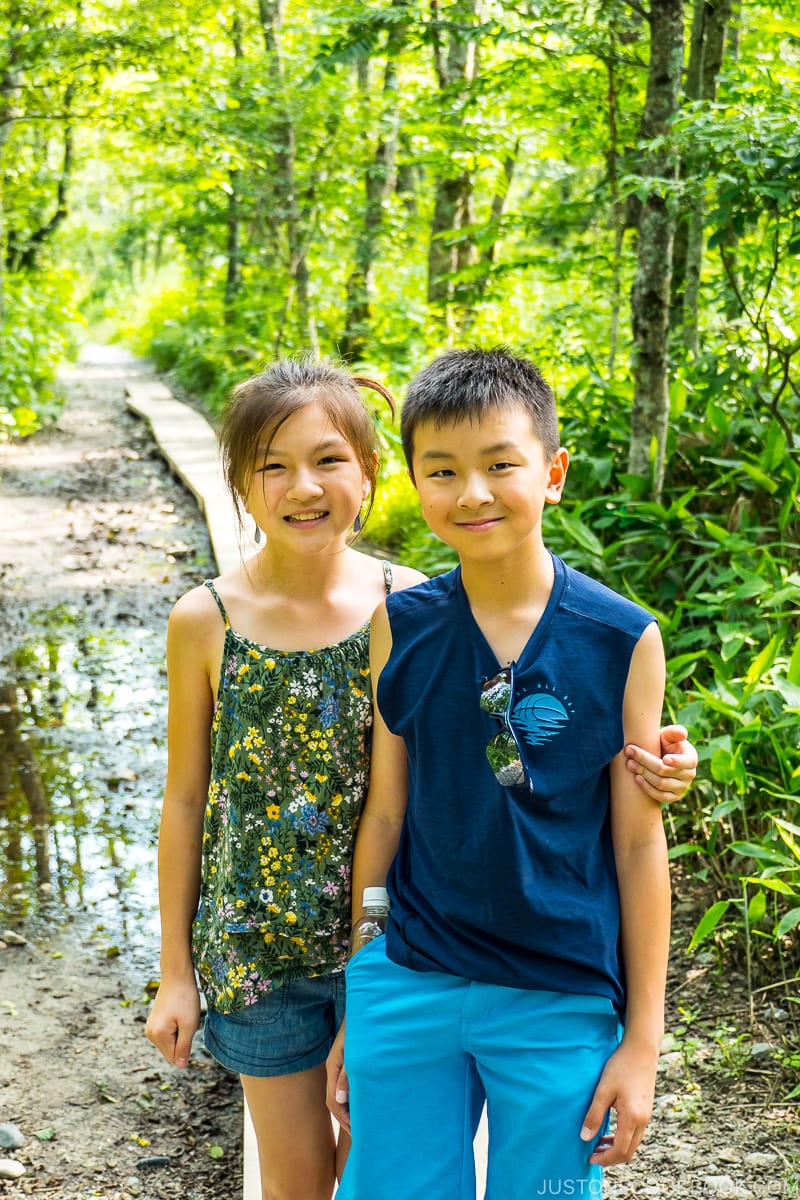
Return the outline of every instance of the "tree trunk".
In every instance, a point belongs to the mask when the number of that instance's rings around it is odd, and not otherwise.
[[[364,174],[364,205],[361,223],[356,238],[354,265],[347,284],[346,328],[341,347],[342,357],[349,362],[365,358],[371,323],[370,301],[372,266],[377,254],[383,218],[383,206],[388,194],[394,167],[398,131],[397,86],[397,59],[405,41],[405,26],[399,19],[392,22],[385,50],[386,62],[384,73],[378,134],[373,154]],[[408,0],[392,0],[392,9],[401,14],[408,8]]]
[[[696,356],[699,352],[699,299],[704,243],[705,199],[702,169],[688,155],[683,164],[684,175],[695,178],[686,210],[677,225],[673,255],[673,272],[671,314],[671,326],[682,328],[684,344],[689,352]],[[726,31],[731,11],[731,0],[695,0],[692,26],[691,49],[685,92],[689,101],[714,101],[725,45]]]
[[[307,246],[304,238],[296,185],[296,135],[293,120],[287,104],[284,71],[280,36],[284,4],[284,0],[259,0],[259,12],[267,57],[268,71],[274,89],[275,101],[274,137],[276,166],[277,215],[286,230],[288,267],[290,283],[284,306],[284,320],[294,309],[296,313],[296,325],[300,339],[308,342],[316,349],[316,333],[309,304],[309,274],[306,259]],[[276,351],[280,349],[280,334]]]
[[[669,411],[668,360],[669,303],[674,233],[674,220],[659,182],[676,178],[676,163],[668,146],[664,142],[657,148],[647,145],[641,173],[651,182],[640,216],[636,271],[631,298],[633,333],[633,372],[634,390],[628,472],[650,478],[654,495],[660,497],[664,474]],[[647,143],[656,138],[665,139],[677,109],[683,62],[683,12],[681,0],[652,0],[649,16],[650,30],[650,61],[642,134]],[[655,445],[654,468],[650,456]]]
[[[460,170],[452,175],[440,177],[436,185],[429,247],[427,300],[437,317],[446,321],[448,306],[455,295],[451,276],[459,269],[474,260],[474,247],[470,244],[460,249],[447,238],[452,231],[467,225],[471,219],[471,199],[472,181],[469,172]],[[478,14],[479,0],[453,0],[447,10],[447,20],[451,27],[447,50],[442,35],[442,18],[438,0],[431,0],[434,64],[440,88],[444,123],[456,127],[457,116],[452,111],[454,105],[478,74],[478,43],[474,28]]]
[[[226,275],[223,306],[224,324],[229,325],[235,321],[235,304],[241,285],[241,250],[239,205],[237,189],[239,171],[235,168],[231,168],[228,173],[229,188],[226,221]],[[231,27],[231,40],[233,48],[234,59],[231,83],[231,91],[234,98],[239,99],[242,92],[241,68],[244,55],[241,18],[238,11],[234,11]]]

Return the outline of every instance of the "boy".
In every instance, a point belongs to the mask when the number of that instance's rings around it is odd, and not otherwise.
[[[544,505],[560,501],[569,462],[560,446],[553,394],[533,365],[499,349],[448,352],[415,377],[404,404],[401,429],[407,462],[427,523],[460,556],[457,570],[387,599],[371,622],[371,658],[376,704],[370,791],[357,839],[352,896],[387,880],[392,907],[386,936],[367,946],[349,963],[345,1057],[354,1145],[339,1189],[342,1200],[471,1200],[475,1193],[472,1141],[475,1094],[487,1099],[489,1130],[487,1200],[530,1200],[539,1195],[601,1195],[602,1166],[631,1160],[649,1120],[662,1030],[670,903],[666,846],[658,804],[642,793],[625,767],[623,748],[628,741],[656,751],[664,684],[664,655],[652,615],[551,556],[541,536]],[[614,1137],[603,1137],[610,1107],[618,1112]],[[328,1064],[333,1075],[341,1061],[335,1046]],[[334,1113],[347,1123],[347,1109],[338,1103]]]

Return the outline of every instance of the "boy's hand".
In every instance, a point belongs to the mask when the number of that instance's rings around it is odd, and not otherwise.
[[[193,977],[190,982],[166,985],[162,982],[145,1025],[145,1035],[170,1063],[184,1069],[189,1063],[193,1036],[200,1024],[200,997]]]
[[[606,1167],[631,1161],[641,1141],[652,1112],[658,1053],[649,1047],[635,1047],[624,1039],[619,1047],[607,1062],[596,1089],[580,1135],[583,1141],[591,1141],[597,1134],[609,1108],[614,1108],[617,1115],[616,1131],[613,1136],[601,1138],[589,1161]]]
[[[635,774],[637,784],[652,799],[662,803],[672,802],[681,798],[689,788],[696,774],[698,756],[694,747],[688,740],[687,729],[678,725],[671,725],[661,729],[661,745],[662,759],[634,745],[625,746],[628,770]]]
[[[326,1061],[327,1089],[326,1101],[329,1110],[344,1129],[350,1132],[349,1092],[349,1083],[344,1066],[344,1054],[345,1024],[343,1020]]]

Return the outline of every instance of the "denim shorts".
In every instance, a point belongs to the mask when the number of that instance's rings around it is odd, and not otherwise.
[[[345,977],[343,971],[311,978],[298,978],[279,984],[255,1003],[228,1014],[223,1014],[209,1007],[204,1024],[204,1040],[206,1048],[221,1065],[235,1073],[257,1077],[275,1077],[307,1070],[324,1063],[344,1016],[345,1002]]]

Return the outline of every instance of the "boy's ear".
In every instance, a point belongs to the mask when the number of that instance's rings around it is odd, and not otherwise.
[[[545,495],[546,503],[555,504],[560,502],[566,478],[569,462],[569,452],[561,446],[551,460],[548,483]]]

